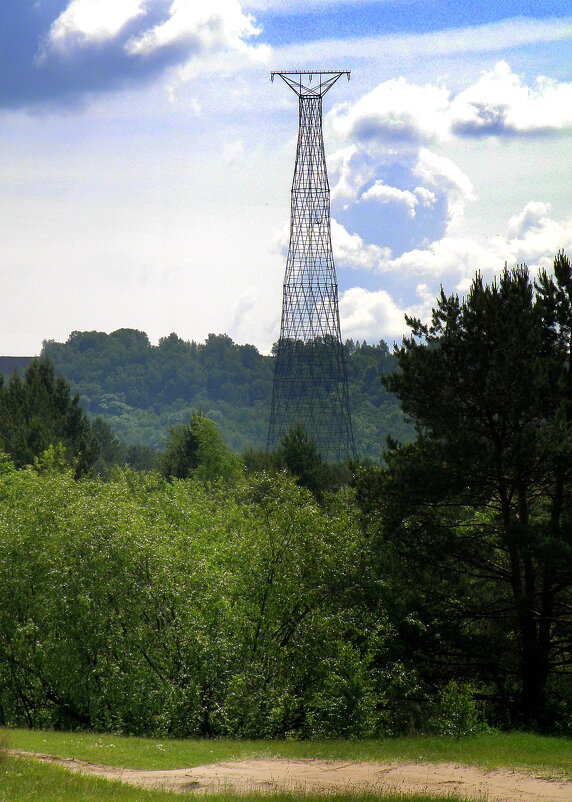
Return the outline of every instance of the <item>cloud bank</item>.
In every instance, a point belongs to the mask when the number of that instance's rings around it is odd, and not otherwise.
[[[244,12],[238,0],[211,0],[207,3],[199,3],[194,0],[46,0],[34,4],[13,2],[0,5],[0,107],[10,109],[74,103],[92,94],[145,83],[159,76],[169,67],[186,65],[234,53],[245,59],[260,59],[268,54],[263,46],[254,44],[261,31],[252,15]]]
[[[67,50],[74,46],[86,46],[91,43],[104,42],[115,38],[128,23],[138,17],[146,16],[146,5],[144,0],[71,0],[70,4],[56,19],[50,27],[42,53],[46,58],[50,50]]]
[[[350,107],[340,107],[330,115],[330,123],[336,133],[364,146],[444,142],[454,137],[510,136],[535,136],[539,134],[572,130],[572,82],[559,82],[540,75],[532,85],[527,85],[522,77],[514,73],[505,61],[498,61],[494,68],[483,73],[473,85],[453,96],[444,85],[413,85],[403,78],[383,82]]]
[[[572,82],[561,82],[541,76],[527,82],[503,60],[486,70],[474,82],[454,95],[443,81],[419,85],[402,78],[385,81],[353,103],[340,105],[327,116],[327,130],[340,146],[329,158],[329,171],[332,184],[332,236],[337,267],[377,276],[381,289],[372,289],[376,282],[356,277],[353,282],[367,284],[343,291],[340,306],[345,335],[376,339],[382,336],[392,338],[404,331],[404,313],[427,318],[441,282],[448,291],[466,292],[477,270],[489,280],[504,267],[525,263],[533,270],[551,267],[555,253],[562,248],[572,253],[572,216],[555,218],[550,203],[543,198],[543,187],[522,185],[522,201],[517,208],[506,206],[489,236],[475,236],[464,222],[469,208],[479,200],[473,179],[448,154],[473,153],[482,142],[490,175],[477,175],[481,191],[497,196],[494,159],[503,159],[503,143],[528,142],[540,151],[572,136]],[[464,164],[473,165],[472,157]]]

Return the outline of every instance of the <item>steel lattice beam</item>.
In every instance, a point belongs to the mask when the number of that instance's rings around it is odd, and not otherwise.
[[[322,97],[342,75],[351,75],[344,71],[315,71],[311,72],[271,72],[271,79],[277,74],[299,96],[299,125],[297,150],[291,194],[290,240],[284,282],[281,326],[276,355],[271,412],[267,443],[267,449],[275,448],[284,433],[297,423],[301,424],[325,458],[339,460],[355,455],[348,394],[347,374],[339,321],[338,290],[331,241],[330,218],[330,194],[327,174],[322,129]]]

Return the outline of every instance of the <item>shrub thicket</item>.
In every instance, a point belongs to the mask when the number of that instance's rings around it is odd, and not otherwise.
[[[363,600],[365,543],[346,492],[330,498],[326,507],[319,507],[311,494],[284,475],[262,475],[248,484],[206,485],[199,478],[167,481],[156,475],[115,470],[109,481],[79,480],[49,461],[36,469],[15,470],[4,460],[0,478],[0,693],[0,709],[4,722],[67,728],[86,727],[127,732],[186,735],[364,735],[377,730],[380,691],[372,661],[390,635],[386,624]]]

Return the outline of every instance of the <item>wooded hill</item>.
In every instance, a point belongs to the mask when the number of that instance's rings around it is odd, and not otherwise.
[[[110,334],[99,332],[73,332],[65,343],[45,340],[41,355],[50,358],[57,374],[63,375],[74,393],[79,393],[82,405],[89,417],[101,416],[124,443],[160,448],[164,445],[169,427],[188,422],[191,411],[199,409],[218,425],[229,448],[238,453],[249,447],[264,448],[270,412],[274,356],[263,356],[253,345],[236,345],[229,336],[211,334],[203,344],[181,340],[175,333],[160,339],[158,345],[152,345],[144,331],[121,329]],[[384,341],[374,346],[348,340],[345,345],[353,428],[358,455],[379,461],[387,436],[403,441],[412,439],[413,434],[394,396],[383,387],[380,377],[396,370],[396,361]]]

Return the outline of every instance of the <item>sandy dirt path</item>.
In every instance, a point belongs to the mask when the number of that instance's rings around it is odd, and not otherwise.
[[[184,793],[206,793],[220,790],[270,792],[281,790],[300,792],[331,792],[349,790],[356,791],[428,793],[438,796],[454,793],[472,800],[486,800],[490,802],[572,802],[572,781],[551,780],[522,772],[503,770],[488,771],[474,767],[450,763],[433,764],[423,763],[355,763],[334,761],[265,759],[261,760],[245,760],[204,765],[184,769],[151,771],[118,768],[75,760],[65,760],[35,753],[13,752],[18,755],[57,764],[72,771],[121,781],[138,787],[163,789]]]

